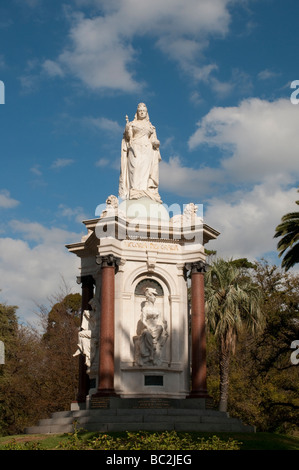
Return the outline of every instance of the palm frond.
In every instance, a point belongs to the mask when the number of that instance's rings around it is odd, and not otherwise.
[[[250,325],[253,332],[259,325],[261,325],[259,304],[260,300],[260,294],[256,286],[246,277],[242,277],[240,269],[234,265],[232,265],[230,261],[218,260],[212,266],[206,277],[206,312],[207,322],[214,332],[215,336],[225,343],[231,341],[232,350],[239,333],[246,327]]]
[[[296,264],[299,263],[299,243],[297,243],[297,244],[290,248],[288,252],[285,255],[282,261],[282,267],[287,271],[291,268]],[[283,254],[281,253],[278,255],[280,256]]]

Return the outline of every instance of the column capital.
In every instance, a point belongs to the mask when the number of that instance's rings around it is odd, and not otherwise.
[[[186,263],[186,269],[192,273],[205,273],[207,269],[206,268],[207,266],[205,262],[200,260],[198,261],[193,262],[189,263]]]
[[[103,255],[105,256],[97,255],[96,258],[96,263],[102,267],[102,268],[109,267],[113,267],[117,270],[121,262],[121,259],[117,257],[116,258],[113,254]]]

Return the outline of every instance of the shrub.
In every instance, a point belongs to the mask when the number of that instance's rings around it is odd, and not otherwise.
[[[84,442],[77,433],[73,435],[65,442],[59,445],[58,448],[67,450],[76,449],[86,450],[90,449],[97,450],[239,450],[241,443],[230,438],[226,441],[216,436],[207,439],[199,438],[194,439],[191,434],[185,433],[177,434],[175,431],[167,432],[159,433],[137,432],[133,433],[127,432],[125,437],[115,437],[108,434],[100,434]]]

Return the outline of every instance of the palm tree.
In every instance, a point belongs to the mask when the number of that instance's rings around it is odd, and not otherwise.
[[[220,400],[219,411],[227,411],[229,384],[229,373],[230,357],[235,351],[238,336],[245,328],[249,328],[254,333],[261,329],[263,325],[262,316],[260,308],[260,292],[258,288],[232,260],[226,261],[222,259],[218,259],[212,265],[206,274],[206,289],[205,293],[206,303],[206,311],[207,323],[214,334],[218,344],[220,361]]]
[[[282,237],[278,243],[277,248],[279,252],[279,257],[284,256],[282,260],[282,267],[287,271],[297,263],[299,262],[299,212],[292,212],[287,214],[282,217],[281,222],[276,228],[276,232],[274,238]],[[296,204],[299,205],[299,201],[296,201]]]

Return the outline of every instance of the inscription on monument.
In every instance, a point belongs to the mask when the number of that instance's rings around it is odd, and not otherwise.
[[[134,241],[126,241],[124,242],[127,247],[132,248],[137,248],[145,250],[168,251],[172,252],[173,251],[177,251],[177,253],[180,249],[179,245],[171,243],[163,243],[155,242],[141,241],[138,240]]]
[[[137,399],[135,408],[142,409],[161,409],[170,408],[171,406],[171,401],[165,398],[147,398],[145,399]]]
[[[110,401],[108,397],[107,398],[103,397],[92,397],[91,402],[91,409],[106,409],[110,408]]]

